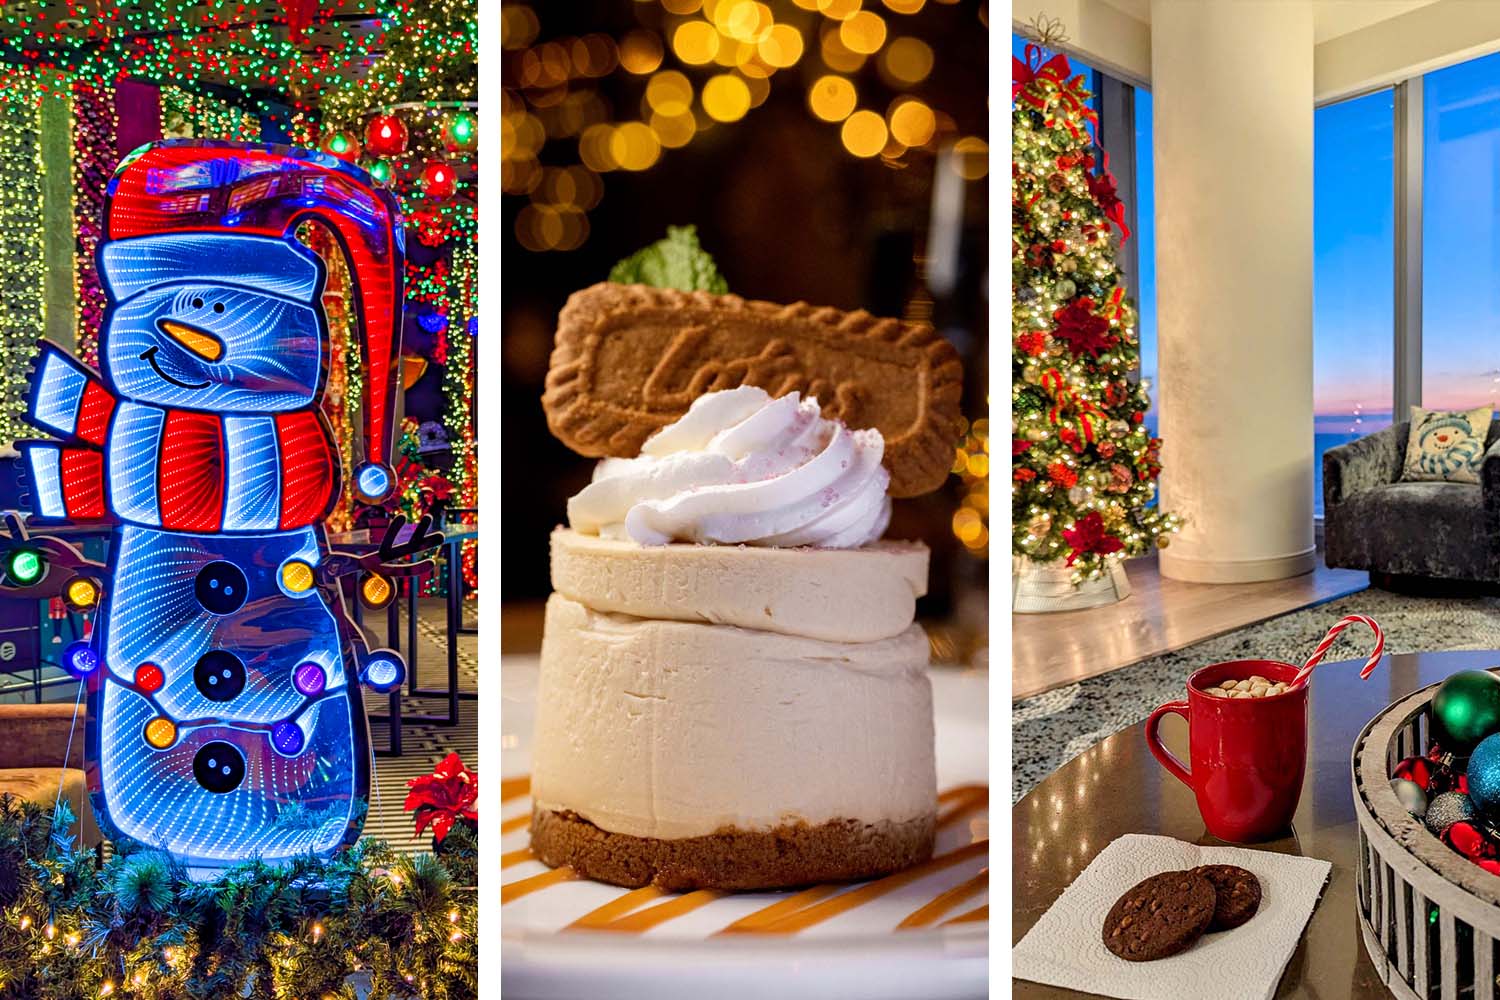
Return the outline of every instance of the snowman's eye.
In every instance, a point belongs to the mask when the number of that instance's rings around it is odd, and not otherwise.
[[[194,309],[201,308],[204,304],[204,300],[200,298],[194,298],[192,301],[192,305]]]
[[[217,313],[223,313],[225,310],[225,305],[221,302],[216,302],[213,306],[214,311]]]

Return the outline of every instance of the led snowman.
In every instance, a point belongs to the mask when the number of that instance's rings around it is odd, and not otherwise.
[[[358,683],[386,692],[400,685],[406,667],[397,652],[373,648],[344,606],[339,578],[359,571],[359,589],[374,607],[395,598],[392,577],[426,569],[404,558],[440,543],[425,520],[399,545],[391,528],[379,553],[358,557],[331,552],[322,524],[339,495],[342,462],[320,405],[330,353],[321,259],[293,236],[304,220],[327,226],[349,259],[364,367],[364,462],[354,472],[357,497],[377,503],[395,487],[389,464],[402,299],[403,228],[395,201],[362,171],[331,157],[290,147],[176,139],[143,147],[124,160],[110,184],[99,269],[107,294],[98,374],[45,341],[32,376],[30,422],[60,440],[22,443],[34,509],[31,523],[112,521],[111,554],[93,635],[63,652],[65,666],[85,680],[88,697],[86,768],[92,806],[110,837],[165,850],[191,867],[220,867],[252,857],[275,861],[311,853],[325,856],[359,837],[370,783],[370,743]]]

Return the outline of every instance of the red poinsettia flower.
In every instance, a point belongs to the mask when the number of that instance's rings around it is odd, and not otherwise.
[[[1046,348],[1047,335],[1043,332],[1033,332],[1022,333],[1017,339],[1017,345],[1025,355],[1033,357],[1039,356],[1045,352]]]
[[[415,836],[420,836],[430,823],[435,841],[441,844],[456,821],[463,818],[477,823],[477,774],[468,770],[457,753],[450,753],[431,774],[409,780],[407,784],[410,790],[404,804],[405,811],[414,812],[416,821]]]
[[[1021,467],[1014,470],[1013,475],[1013,479],[1019,483],[1025,483],[1036,479],[1037,473],[1029,468]]]
[[[1066,563],[1069,567],[1081,556],[1088,554],[1105,555],[1122,550],[1125,544],[1119,539],[1107,533],[1104,527],[1102,517],[1098,511],[1094,511],[1077,520],[1073,528],[1064,530],[1062,536],[1072,549]]]
[[[1109,321],[1095,312],[1092,299],[1085,297],[1074,300],[1053,315],[1057,325],[1052,336],[1067,343],[1071,351],[1076,355],[1087,353],[1097,357],[1099,353],[1113,346],[1118,341],[1109,331]]]
[[[1026,452],[1033,446],[1033,442],[1021,439],[1012,439],[1012,452],[1013,458],[1022,455]]]
[[[1076,485],[1078,478],[1078,473],[1063,462],[1055,462],[1048,467],[1049,477],[1055,485],[1066,489]]]

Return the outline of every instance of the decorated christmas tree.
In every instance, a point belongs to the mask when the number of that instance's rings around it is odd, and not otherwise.
[[[1116,262],[1116,239],[1127,240],[1124,209],[1103,152],[1095,147],[1092,129],[1097,123],[1081,76],[1074,77],[1064,54],[1044,58],[1041,46],[1027,45],[1025,61],[1013,58],[1013,390],[1013,553],[1035,563],[1071,566],[1075,583],[1100,577],[1111,561],[1164,546],[1180,519],[1153,506],[1161,443],[1142,423],[1149,406],[1146,386],[1138,379],[1139,340],[1135,315]]]

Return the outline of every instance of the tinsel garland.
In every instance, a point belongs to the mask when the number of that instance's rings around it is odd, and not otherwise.
[[[89,364],[96,364],[99,333],[106,302],[105,294],[98,275],[96,253],[102,233],[105,191],[116,162],[116,114],[113,90],[79,82],[73,88],[75,130],[73,172],[75,195],[75,264],[78,322],[76,341],[77,357]]]
[[[166,856],[149,850],[116,855],[100,867],[93,851],[76,851],[66,830],[73,820],[64,802],[54,819],[42,805],[0,795],[0,995],[9,1000],[80,1000],[105,996],[123,1000],[276,1000],[331,997],[354,1000],[358,981],[370,997],[457,1000],[477,996],[476,830],[455,824],[438,855],[399,856],[377,841],[365,840],[327,861],[310,857],[282,866],[247,861],[207,881],[196,881]]]
[[[45,318],[44,285],[46,276],[43,241],[43,164],[40,139],[42,90],[34,79],[29,87],[17,86],[0,95],[0,286],[5,292],[0,307],[0,370],[10,374],[0,383],[0,442],[8,444],[31,434],[24,419],[26,380],[14,374],[24,372],[35,351]]]

